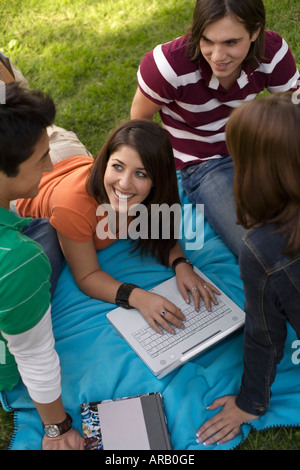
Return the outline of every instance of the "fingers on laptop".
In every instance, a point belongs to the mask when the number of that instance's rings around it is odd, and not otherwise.
[[[152,328],[159,333],[162,334],[164,330],[172,334],[175,334],[176,330],[173,328],[176,327],[183,330],[185,317],[181,310],[173,304],[166,301],[166,303],[161,310],[156,312],[151,320],[149,318],[149,323]]]
[[[220,291],[212,285],[205,281],[201,280],[198,283],[189,289],[191,294],[193,298],[195,309],[198,311],[200,307],[201,298],[203,298],[206,307],[208,311],[211,311],[211,303],[212,301],[215,305],[219,304],[215,295],[216,294],[220,295]]]

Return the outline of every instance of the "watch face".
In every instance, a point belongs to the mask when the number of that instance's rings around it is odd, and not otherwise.
[[[59,434],[59,430],[58,426],[54,425],[48,425],[44,427],[45,434],[49,437],[57,437]]]

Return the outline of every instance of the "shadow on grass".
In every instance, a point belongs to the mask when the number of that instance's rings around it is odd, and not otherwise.
[[[123,120],[129,119],[131,102],[136,89],[136,73],[143,55],[157,44],[168,41],[185,32],[191,20],[194,1],[167,2],[165,7],[163,2],[158,15],[140,15],[140,23],[136,25],[136,19],[129,16],[126,23],[126,11],[120,17],[120,25],[102,30],[101,21],[110,22],[108,17],[98,19],[98,26],[95,17],[88,22],[88,8],[95,14],[93,8],[100,2],[88,0],[85,4],[86,11],[82,19],[78,17],[53,21],[49,18],[37,18],[37,24],[19,31],[18,39],[12,43],[11,50],[7,52],[21,70],[30,83],[31,88],[40,88],[50,94],[56,102],[58,110],[57,124],[75,131],[93,153],[97,152],[110,131]]]
[[[161,3],[155,2],[123,1],[112,2],[93,0],[84,0],[84,11],[80,14],[79,8],[82,2],[74,1],[72,7],[66,2],[51,2],[48,16],[40,12],[37,5],[31,14],[31,20],[20,24],[15,40],[7,37],[8,44],[12,42],[11,50],[7,51],[26,76],[32,88],[41,88],[53,97],[58,106],[57,124],[74,130],[94,155],[98,151],[110,131],[120,123],[130,117],[130,105],[136,89],[136,73],[142,57],[157,44],[169,41],[185,32],[192,20],[194,0],[167,0]],[[292,5],[283,23],[279,2],[271,3],[267,0],[266,4],[272,11],[268,16],[271,29],[275,23],[280,29],[279,33],[292,42],[291,47],[299,48],[299,42],[294,34],[293,22],[299,13],[299,7]],[[19,2],[19,16],[29,16],[27,1],[23,3]],[[144,4],[146,11],[142,11]],[[291,19],[288,23],[287,16]]]

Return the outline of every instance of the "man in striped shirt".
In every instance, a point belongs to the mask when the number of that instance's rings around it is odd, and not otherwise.
[[[237,256],[244,230],[235,224],[236,218],[232,194],[233,174],[233,163],[227,151],[225,141],[225,127],[231,111],[242,103],[253,99],[266,88],[271,93],[295,89],[299,74],[293,57],[286,42],[278,34],[265,30],[265,10],[261,0],[226,1],[222,0],[197,0],[192,27],[189,34],[157,47],[145,55],[137,74],[138,88],[132,104],[131,117],[150,119],[159,111],[162,123],[171,140],[178,170],[181,170],[181,181],[188,196],[193,203],[204,204],[205,215],[218,234]]]
[[[52,329],[50,297],[50,283],[51,265],[41,246],[23,233],[23,228],[30,223],[32,219],[23,219],[10,211],[10,201],[20,198],[35,197],[39,189],[39,185],[43,172],[52,170],[53,166],[49,156],[49,139],[46,129],[53,122],[55,115],[55,106],[51,99],[37,92],[29,92],[15,83],[8,83],[5,88],[5,102],[0,104],[0,391],[12,390],[21,377],[44,423],[45,435],[43,441],[43,449],[51,450],[68,449],[83,449],[83,441],[80,435],[71,425],[72,420],[64,409],[61,398],[61,375],[59,358],[54,348],[54,339]]]

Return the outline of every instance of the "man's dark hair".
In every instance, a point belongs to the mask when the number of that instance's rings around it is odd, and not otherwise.
[[[35,146],[41,137],[44,129],[53,123],[55,116],[55,106],[52,99],[39,91],[30,91],[22,87],[16,83],[10,83],[5,85],[5,102],[0,105],[0,170],[10,177],[15,177],[18,173],[20,164],[28,159],[33,154]]]
[[[193,16],[193,21],[190,32],[187,36],[188,41],[188,54],[191,61],[196,62],[203,57],[200,48],[200,41],[206,28],[210,25],[226,17],[230,17],[244,25],[251,38],[258,28],[261,28],[256,40],[252,43],[244,62],[256,68],[264,57],[265,49],[265,23],[266,21],[265,8],[262,0],[197,0]]]

